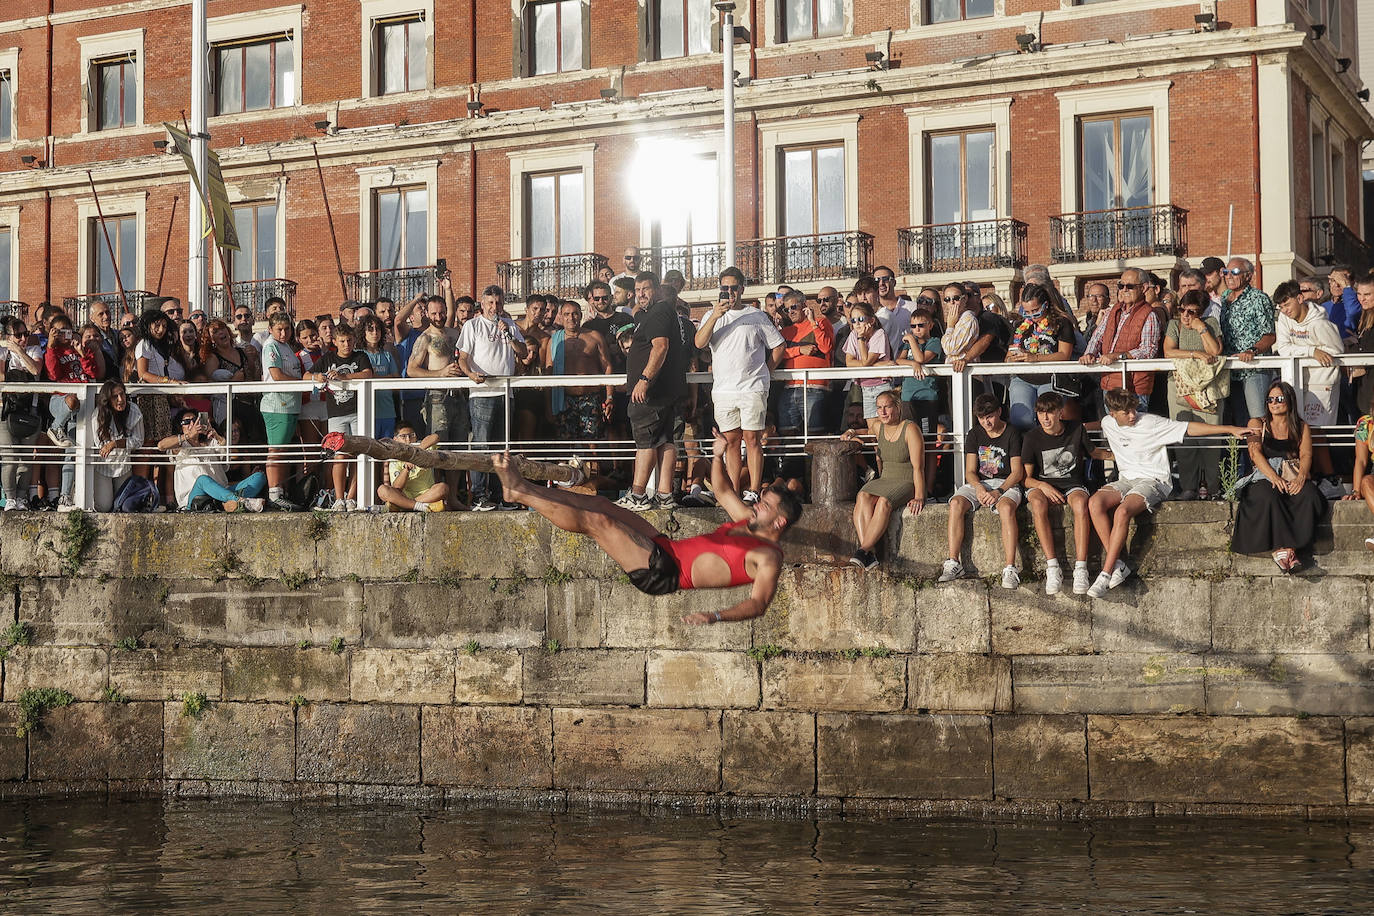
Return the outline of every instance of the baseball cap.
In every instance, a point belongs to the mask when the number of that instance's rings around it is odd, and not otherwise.
[[[1218,271],[1224,269],[1225,264],[1220,258],[1214,257],[1205,257],[1202,262],[1200,268],[1204,274]]]

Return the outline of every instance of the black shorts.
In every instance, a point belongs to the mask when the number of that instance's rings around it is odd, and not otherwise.
[[[678,411],[676,404],[658,405],[631,402],[627,411],[632,430],[635,447],[639,449],[655,448],[673,443],[673,430]]]
[[[627,572],[631,583],[642,592],[651,595],[664,595],[673,593],[679,589],[680,579],[680,568],[676,559],[663,545],[660,538],[656,538],[646,568]]]

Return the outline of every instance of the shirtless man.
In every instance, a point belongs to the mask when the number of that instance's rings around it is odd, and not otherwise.
[[[409,377],[456,378],[464,376],[457,359],[457,344],[460,332],[458,328],[449,327],[446,318],[447,305],[442,297],[432,295],[425,304],[426,327],[411,347],[407,368]],[[466,389],[436,388],[425,392],[421,408],[421,416],[429,432],[438,435],[441,442],[466,442],[470,430]],[[448,482],[450,491],[457,491],[459,472],[452,472]]]
[[[713,443],[712,484],[720,506],[726,510],[732,519],[711,533],[675,541],[660,533],[647,519],[604,498],[554,488],[534,487],[522,476],[508,454],[494,456],[493,461],[507,498],[535,510],[561,529],[590,536],[627,573],[632,584],[647,594],[662,595],[689,588],[722,588],[753,583],[749,596],[721,611],[684,615],[684,622],[694,625],[747,620],[762,615],[775,595],[782,565],[781,537],[801,516],[802,506],[796,495],[779,488],[769,488],[755,505],[746,505],[730,484],[721,459],[727,443],[718,435]]]
[[[610,375],[613,371],[609,350],[604,337],[596,331],[582,328],[582,309],[574,301],[564,301],[558,311],[558,325],[552,334],[541,342],[541,364],[549,375]],[[614,385],[606,384],[603,392],[600,386],[568,386],[552,390],[552,417],[558,437],[565,441],[584,440],[592,442],[603,439],[613,403]]]

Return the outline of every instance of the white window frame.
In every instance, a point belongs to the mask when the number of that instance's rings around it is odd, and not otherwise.
[[[211,124],[222,118],[242,119],[301,105],[303,12],[303,5],[294,5],[207,19],[207,40],[212,55],[219,44],[242,41],[256,37],[289,33],[295,73],[293,98],[275,107],[260,111],[238,112],[210,117]]]
[[[419,92],[427,92],[434,88],[435,45],[434,0],[360,0],[361,99],[382,98],[391,99]],[[389,93],[384,96],[380,93],[377,66],[379,54],[374,42],[377,21],[403,17],[413,15],[421,16],[426,35],[425,87],[421,90],[409,90],[405,92]]]
[[[77,38],[80,49],[81,96],[79,134],[117,135],[122,131],[128,133],[142,130],[144,126],[144,92],[145,88],[144,69],[144,28]],[[95,95],[96,91],[94,63],[129,53],[134,56],[136,86],[136,115],[134,124],[101,130],[96,129],[95,109],[99,102]]]
[[[759,128],[761,145],[763,200],[763,234],[766,239],[779,236],[781,198],[778,185],[780,165],[779,152],[784,148],[823,143],[842,143],[845,157],[845,232],[857,231],[859,224],[858,142],[859,113],[850,113],[831,116],[761,124]]]
[[[437,258],[438,160],[430,160],[401,165],[357,168],[359,179],[360,248],[359,253],[359,271],[377,270],[375,262],[375,196],[373,192],[380,189],[424,186],[427,190],[426,231],[426,261],[432,265]],[[279,220],[285,210],[279,207]]]
[[[783,23],[786,0],[757,0],[761,4],[765,23],[764,30],[765,44],[769,46],[782,45],[796,45],[808,42],[833,42],[842,41],[854,38],[854,10],[855,0],[842,0],[843,28],[838,35],[819,38],[799,38],[785,41]],[[735,15],[737,23],[749,23],[747,3],[740,3]]]
[[[1060,108],[1061,213],[1079,212],[1080,160],[1078,146],[1078,122],[1084,117],[1134,111],[1150,111],[1152,115],[1154,181],[1153,200],[1155,205],[1172,204],[1171,194],[1169,128],[1169,91],[1174,82],[1167,80],[1067,91],[1056,93]]]
[[[99,231],[97,223],[101,209],[109,217],[127,216],[132,213],[136,218],[137,232],[139,242],[136,254],[136,274],[135,278],[119,277],[125,290],[145,290],[147,234],[146,219],[147,193],[134,193],[116,196],[102,196],[98,209],[94,198],[78,200],[77,204],[78,240],[77,287],[79,294],[84,295],[111,291],[90,289],[90,285],[93,281],[92,263],[94,234]]]
[[[267,193],[260,182],[252,185],[236,184],[227,184],[227,195],[231,207],[247,204],[274,202],[277,208],[275,230],[277,243],[274,269],[276,278],[286,278],[286,193],[289,180],[287,176],[278,176],[273,181],[273,188]],[[221,284],[227,282],[219,258],[212,258],[214,283]]]
[[[717,181],[717,222],[716,235],[718,240],[724,238],[722,209],[720,205],[720,160],[722,149],[722,134],[718,132],[686,137],[677,137],[666,134],[661,134],[636,138],[637,149],[651,146],[660,143],[669,142],[680,148],[686,156],[709,156],[716,161]],[[652,247],[653,239],[653,219],[640,212],[639,216],[640,228],[640,247],[647,249]]]
[[[909,21],[916,27],[932,26],[937,27],[948,27],[957,24],[980,23],[987,26],[995,20],[1006,16],[1006,0],[995,0],[992,15],[969,18],[965,17],[939,22],[930,21],[927,14],[928,9],[935,0],[910,0],[909,7]]]
[[[963,103],[957,106],[907,108],[909,151],[909,226],[924,225],[927,221],[928,150],[926,139],[931,134],[991,127],[994,134],[994,156],[993,163],[995,184],[994,203],[998,219],[1012,216],[1010,201],[1011,187],[1007,161],[1010,148],[1010,117],[1011,97]]]
[[[522,150],[508,153],[510,168],[510,192],[511,260],[518,260],[524,257],[524,224],[526,179],[528,175],[554,171],[581,170],[583,177],[584,210],[583,221],[584,243],[589,251],[596,251],[595,226],[595,183],[594,162],[595,142],[547,149]]]
[[[19,301],[20,263],[20,223],[21,209],[18,205],[8,207],[0,207],[0,227],[10,232],[10,247],[9,266],[12,288],[9,295],[10,301]]]
[[[10,112],[11,136],[7,139],[0,138],[0,149],[11,149],[18,139],[18,123],[17,119],[19,90],[18,71],[19,51],[17,47],[0,49],[0,71],[7,71],[9,75],[9,82],[11,93],[11,108]]]

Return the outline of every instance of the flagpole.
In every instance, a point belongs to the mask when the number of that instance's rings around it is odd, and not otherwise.
[[[206,16],[207,0],[192,0],[190,81],[191,117],[187,126],[193,170],[192,181],[193,190],[205,184],[208,142],[207,97],[209,75]],[[187,312],[207,306],[209,294],[208,260],[205,249],[205,221],[210,213],[208,202],[202,197],[203,207],[199,213],[191,212],[188,221],[188,256]],[[226,273],[226,289],[229,279]]]
[[[164,247],[164,251],[160,268],[157,286],[155,292],[160,297],[167,263],[177,207],[180,195],[174,195]]]
[[[118,259],[114,250],[105,221],[99,195],[93,180],[92,170],[87,170],[88,182],[91,188],[103,236],[111,262],[122,307],[125,314],[130,312],[119,268]]]

